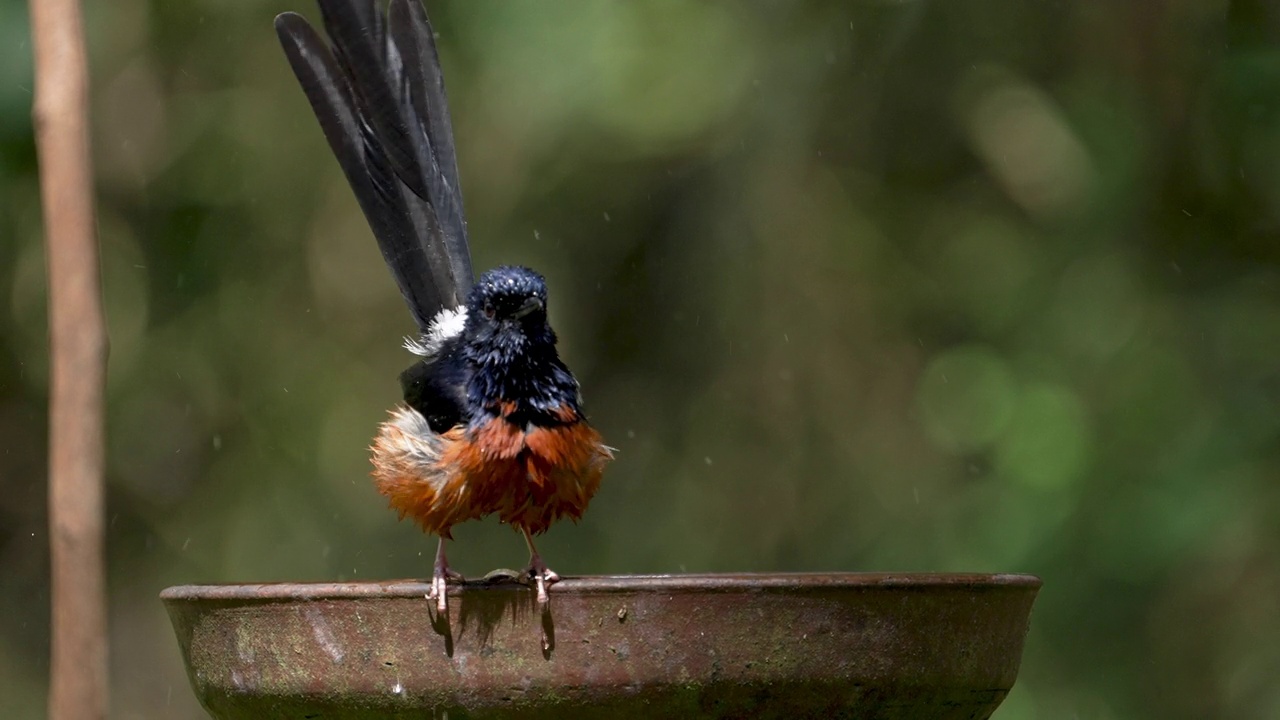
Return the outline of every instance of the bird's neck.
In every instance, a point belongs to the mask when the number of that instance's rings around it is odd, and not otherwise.
[[[566,413],[566,408],[578,413],[577,384],[559,359],[554,342],[525,337],[519,342],[497,343],[467,354],[472,370],[468,384],[469,403],[476,415],[470,421],[477,424],[502,415],[518,424],[555,424]]]

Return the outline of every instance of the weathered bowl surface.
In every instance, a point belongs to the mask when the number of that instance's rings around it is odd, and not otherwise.
[[[470,584],[452,591],[448,619],[437,617],[423,582],[183,586],[162,592],[197,696],[215,718],[606,718],[902,718],[977,719],[988,717],[1014,684],[1039,579],[1024,575],[779,575],[632,576],[567,578],[552,588],[549,615],[539,614],[529,588],[511,584]]]

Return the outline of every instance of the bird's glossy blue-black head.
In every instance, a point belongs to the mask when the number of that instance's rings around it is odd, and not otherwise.
[[[503,265],[483,273],[472,289],[467,299],[467,322],[461,338],[461,353],[473,370],[468,386],[468,400],[472,407],[472,422],[480,422],[497,407],[516,405],[523,420],[538,422],[540,415],[551,419],[564,405],[580,412],[576,381],[560,360],[555,348],[556,337],[547,320],[547,290],[544,277],[529,268]]]
[[[516,266],[500,266],[484,273],[470,291],[467,301],[467,324],[464,333],[466,341],[487,353],[496,353],[505,356],[522,351],[531,345],[546,344],[554,345],[555,337],[547,321],[547,290],[544,278],[532,269]]]
[[[546,314],[547,290],[545,280],[540,274],[526,267],[514,266],[501,266],[484,272],[470,292],[467,303],[469,312],[483,325],[485,320],[492,325],[500,327],[505,323],[519,321],[523,324],[540,320],[545,324]]]

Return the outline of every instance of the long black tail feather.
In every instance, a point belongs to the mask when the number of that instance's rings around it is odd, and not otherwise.
[[[367,219],[387,263],[419,327],[425,332],[432,318],[442,308],[462,304],[473,282],[453,138],[432,27],[418,0],[392,0],[386,20],[373,0],[319,0],[325,28],[333,45],[332,49],[302,17],[290,12],[276,17],[275,26],[290,64]]]

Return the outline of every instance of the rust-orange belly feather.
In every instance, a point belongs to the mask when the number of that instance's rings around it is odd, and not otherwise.
[[[613,456],[596,431],[581,419],[553,427],[535,427],[527,431],[500,416],[473,431],[459,425],[440,435],[432,431],[423,416],[409,407],[398,407],[382,425],[372,448],[373,476],[378,491],[387,497],[402,518],[411,516],[424,531],[448,538],[453,524],[497,513],[503,522],[540,534],[561,517],[579,518],[599,486],[604,466]],[[573,416],[566,410],[565,420]]]

